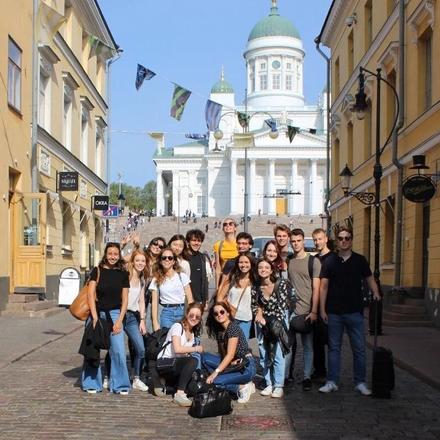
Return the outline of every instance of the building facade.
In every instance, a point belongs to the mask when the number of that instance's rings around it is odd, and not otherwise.
[[[107,190],[107,169],[106,132],[108,108],[107,101],[107,81],[109,61],[114,57],[117,47],[96,1],[78,0],[39,1],[34,24],[32,0],[23,0],[5,9],[10,16],[1,15],[0,33],[4,42],[9,42],[9,53],[1,52],[2,77],[8,78],[8,97],[3,91],[0,106],[9,123],[3,124],[0,133],[2,154],[0,158],[2,194],[6,194],[5,206],[9,208],[1,211],[1,224],[7,232],[5,241],[8,257],[5,271],[0,274],[0,310],[4,307],[10,293],[37,293],[49,299],[57,298],[59,273],[68,266],[84,271],[93,264],[102,248],[104,235],[103,217],[91,210],[91,197],[96,194],[105,194]],[[78,191],[60,191],[58,187],[58,172],[78,171]],[[33,69],[32,54],[34,46],[37,62]],[[37,122],[36,129],[31,131],[33,114]],[[36,29],[36,42],[32,38],[33,24]],[[9,68],[3,63],[9,59]]]
[[[250,32],[244,54],[247,72],[247,97],[244,105],[236,105],[233,87],[226,81],[223,71],[220,80],[211,88],[210,99],[222,105],[222,111],[219,126],[222,133],[221,139],[211,131],[206,139],[166,148],[163,134],[155,133],[157,148],[154,158],[157,175],[157,215],[184,215],[188,210],[199,215],[220,216],[244,214],[245,163],[248,164],[249,175],[248,188],[249,214],[287,215],[300,214],[318,214],[323,212],[326,146],[326,96],[324,91],[317,105],[306,105],[303,93],[303,77],[304,49],[299,33],[291,22],[279,14],[277,2],[273,1],[269,15],[258,22]],[[244,130],[237,118],[238,113],[246,113],[249,118],[248,129]],[[275,119],[277,127],[277,138],[266,122],[269,119]],[[291,143],[288,136],[288,126],[295,127],[295,134]]]
[[[383,169],[383,176],[381,181],[380,256],[381,280],[386,292],[393,286],[402,286],[410,297],[423,299],[432,320],[440,326],[440,271],[438,263],[440,256],[440,200],[438,194],[425,203],[414,203],[402,196],[401,182],[418,171],[412,168],[414,155],[425,155],[428,168],[419,172],[432,175],[434,182],[438,180],[440,152],[440,67],[437,61],[440,56],[440,4],[433,0],[334,0],[319,37],[322,43],[331,49],[331,137],[332,141],[331,164],[331,212],[333,225],[353,224],[355,247],[373,261],[374,206],[365,206],[353,197],[344,197],[339,175],[346,164],[353,171],[352,190],[374,192],[373,167],[375,161],[377,88],[377,79],[373,76],[367,76],[365,86],[369,106],[362,121],[351,110],[358,88],[359,67],[364,67],[375,73],[378,67],[384,79],[398,91],[401,113],[397,114],[396,100],[391,87],[381,80],[380,105],[380,145],[383,150],[380,159]],[[390,137],[395,121],[397,125],[398,135]],[[387,293],[388,300],[395,300],[394,293]]]

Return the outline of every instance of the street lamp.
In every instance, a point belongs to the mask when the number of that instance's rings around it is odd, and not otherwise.
[[[380,247],[380,192],[382,173],[382,166],[380,161],[381,155],[389,141],[396,125],[399,112],[399,98],[395,87],[381,76],[381,68],[377,68],[375,73],[363,67],[360,67],[359,80],[359,90],[355,98],[355,103],[351,110],[356,113],[359,120],[363,119],[368,108],[365,91],[365,73],[376,78],[376,133],[375,162],[373,174],[375,186],[375,193],[367,192],[358,192],[350,191],[352,173],[347,164],[340,174],[341,178],[341,186],[345,197],[353,196],[366,205],[375,205],[375,224],[374,247],[374,277],[380,288],[380,271],[379,267]],[[380,127],[381,117],[380,113],[381,97],[381,83],[382,81],[390,87],[393,92],[396,102],[396,115],[389,135],[382,148],[380,142]]]
[[[240,124],[243,129],[243,133],[249,133],[249,125],[251,118],[258,114],[264,114],[270,118],[265,121],[266,125],[270,128],[269,137],[274,140],[279,136],[279,131],[278,131],[275,119],[268,112],[262,111],[257,111],[252,113],[246,112],[238,112],[234,111],[225,113],[219,118],[219,123],[224,116],[231,114],[236,114]],[[245,155],[244,159],[245,163],[244,184],[244,199],[243,220],[244,232],[248,232],[249,212],[249,177],[248,154],[248,145],[244,149]],[[214,137],[217,141],[223,139],[223,132],[217,127],[214,133]]]
[[[118,206],[120,214],[122,214],[125,207],[125,205],[126,199],[124,195],[121,191],[117,198],[118,202]]]

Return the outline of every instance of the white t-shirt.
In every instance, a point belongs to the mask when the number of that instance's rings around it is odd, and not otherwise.
[[[172,340],[173,336],[180,336],[181,340],[181,346],[190,347],[194,346],[194,335],[195,334],[191,333],[191,339],[187,339],[186,332],[185,332],[181,323],[174,323],[169,330],[164,344],[166,344],[171,341],[165,348],[165,350],[163,350],[159,353],[158,358],[162,358],[183,357],[188,355],[186,353],[176,354],[174,351]]]
[[[135,312],[139,311],[139,302],[140,296],[142,289],[140,283],[139,286],[129,288],[128,299],[128,310]]]
[[[179,264],[181,268],[183,273],[185,273],[190,279],[191,273],[190,265],[188,261],[182,258],[183,259],[179,259]]]
[[[156,283],[156,278],[153,279],[149,287],[150,290],[154,290],[158,291],[159,295],[159,302],[162,304],[185,304],[185,295],[184,288],[190,283],[190,279],[184,272],[179,273],[175,273],[173,277],[171,278],[166,277],[164,282],[158,287]]]
[[[243,321],[248,321],[252,320],[251,299],[251,286],[247,286],[243,293],[243,288],[234,286],[230,288],[228,296],[228,300],[233,306],[237,307],[238,303],[240,303],[235,316],[235,319]],[[242,294],[241,300],[240,302],[240,297]]]

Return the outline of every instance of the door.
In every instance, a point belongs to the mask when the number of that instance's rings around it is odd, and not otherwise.
[[[39,292],[45,289],[46,283],[45,251],[46,237],[46,203],[47,195],[39,193],[24,193],[26,194],[15,193],[12,200],[13,210],[13,264],[11,276],[11,291],[24,292],[28,289],[29,292],[35,291]]]
[[[426,288],[428,287],[429,261],[429,248],[428,244],[430,231],[430,204],[428,203],[423,206],[423,218],[422,241],[422,287],[424,295],[426,294]]]
[[[287,213],[287,198],[285,197],[280,197],[276,199],[276,211],[277,215],[286,215]]]

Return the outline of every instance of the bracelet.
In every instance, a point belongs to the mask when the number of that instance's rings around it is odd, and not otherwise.
[[[309,313],[317,315],[319,313],[312,311]]]
[[[144,321],[145,321],[146,317],[141,317],[140,319]]]
[[[220,371],[217,367],[214,371],[218,374],[220,373]]]

